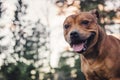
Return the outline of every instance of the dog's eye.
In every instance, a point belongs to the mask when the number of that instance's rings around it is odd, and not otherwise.
[[[89,23],[89,21],[88,20],[85,20],[81,21],[81,24],[86,25],[90,24]]]
[[[66,29],[67,29],[71,26],[69,24],[65,24],[64,27]]]

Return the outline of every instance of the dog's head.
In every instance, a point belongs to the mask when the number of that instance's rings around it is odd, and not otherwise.
[[[66,18],[64,22],[63,29],[64,27],[64,36],[66,41],[68,42],[75,52],[81,53],[84,52],[90,48],[91,44],[95,44],[95,42],[96,44],[95,39],[97,39],[98,33],[97,20],[98,16],[99,16],[97,11],[95,10],[88,12],[80,12],[79,14],[71,15]]]

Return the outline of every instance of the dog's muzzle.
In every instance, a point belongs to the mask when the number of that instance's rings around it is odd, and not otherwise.
[[[89,45],[91,41],[94,37],[95,33],[90,32],[92,33],[91,34],[88,38],[84,38],[81,34],[80,36],[80,33],[76,31],[72,31],[70,34],[70,44],[74,51],[80,53],[81,53],[87,50],[87,48]]]

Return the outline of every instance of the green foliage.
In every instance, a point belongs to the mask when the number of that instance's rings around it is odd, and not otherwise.
[[[81,0],[80,7],[81,5],[81,10],[84,11],[88,11],[93,9],[97,9],[99,3],[100,4],[104,4],[104,0]]]
[[[33,64],[28,65],[22,62],[19,62],[18,60],[17,64],[10,63],[6,65],[4,65],[0,68],[2,68],[0,71],[3,72],[4,77],[5,75],[6,80],[14,80],[12,79],[17,80],[33,80],[31,78],[32,74],[30,73],[31,71],[36,69],[33,65]],[[37,80],[38,75],[37,71],[36,74],[33,76],[35,76],[35,80]]]
[[[72,52],[63,52],[60,59],[59,64],[59,68],[56,68],[55,70],[56,72],[55,73],[59,74],[58,80],[84,80],[84,78],[83,73],[82,73],[80,68],[81,66],[80,67],[80,62],[79,55],[76,54]],[[67,56],[68,54],[70,56]],[[72,63],[70,62],[73,61]],[[65,54],[66,56],[64,56]],[[60,76],[61,75],[63,76]]]
[[[54,74],[50,72],[49,73],[45,73],[44,75],[44,79],[42,80],[48,80],[46,79],[54,80]]]

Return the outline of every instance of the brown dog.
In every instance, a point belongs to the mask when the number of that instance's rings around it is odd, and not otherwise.
[[[99,17],[98,12],[95,10],[88,12],[81,12],[78,14],[68,16],[64,22],[64,35],[65,39],[71,46],[75,52],[82,54],[81,57],[81,62],[82,72],[84,73],[86,80],[120,80],[120,40],[116,39],[115,37],[106,35],[106,34],[103,29],[99,26],[97,22],[97,18]]]

